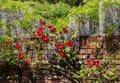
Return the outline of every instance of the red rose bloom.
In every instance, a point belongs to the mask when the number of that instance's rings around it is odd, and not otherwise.
[[[35,56],[34,55],[30,55],[30,58],[35,58]]]
[[[94,66],[96,66],[97,69],[100,65],[98,64]]]
[[[22,53],[20,53],[19,56],[20,59],[24,58],[24,54]]]
[[[53,33],[57,30],[54,28],[53,28],[49,31]]]
[[[43,29],[41,27],[37,29],[37,33],[39,37],[40,36],[43,34]]]
[[[51,29],[54,27],[51,25],[49,25],[48,28]]]
[[[58,50],[59,55],[62,57],[64,57],[65,54],[64,53],[61,49],[59,52]]]
[[[59,34],[62,34],[62,31],[60,31]]]
[[[90,68],[92,68],[94,66],[91,64],[86,65]]]
[[[63,44],[58,43],[54,45],[56,46],[60,49],[63,49],[64,48],[64,44]]]
[[[63,28],[61,29],[65,32],[64,33],[68,32],[68,29],[67,28]]]
[[[32,37],[36,37],[37,35],[38,34],[34,33],[33,32]]]
[[[99,64],[99,61],[98,60],[94,60],[93,63],[93,65],[95,65]]]
[[[89,58],[88,60],[87,58],[87,63],[91,63],[92,61],[93,60]]]
[[[94,60],[96,61],[93,61],[93,65],[97,67],[98,68],[100,64],[100,62],[98,60]]]
[[[42,21],[38,23],[42,26],[46,26],[46,22],[44,20],[42,23]]]
[[[30,65],[30,60],[27,60],[25,61],[26,65]]]
[[[67,41],[66,44],[67,46],[72,47],[74,46],[72,45],[74,45],[72,41]]]
[[[48,36],[44,36],[43,35],[42,40],[45,41],[49,40],[49,37]]]
[[[14,47],[14,48],[19,49],[23,48],[22,47],[21,45],[17,43]]]

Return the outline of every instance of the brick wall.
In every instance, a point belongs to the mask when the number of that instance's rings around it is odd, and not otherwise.
[[[115,35],[117,36],[81,36],[80,39],[81,43],[80,41],[80,48],[79,55],[80,53],[79,57],[82,58],[90,58],[88,57],[92,58],[101,59],[106,55],[108,55],[112,57],[115,57],[115,54],[118,53],[116,52],[120,50],[120,36],[118,35],[119,36]]]

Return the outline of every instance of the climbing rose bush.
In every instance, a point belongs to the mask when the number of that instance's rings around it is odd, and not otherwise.
[[[50,65],[52,65],[53,68],[58,70],[58,68],[60,72],[64,72],[64,73],[67,77],[69,74],[69,78],[73,79],[75,83],[79,83],[79,79],[85,80],[91,78],[91,77],[98,81],[99,79],[95,77],[93,77],[93,74],[97,75],[101,75],[104,81],[107,80],[112,80],[116,78],[116,76],[114,66],[112,66],[110,65],[115,63],[111,63],[112,61],[107,60],[103,61],[99,60],[94,60],[90,58],[87,59],[81,62],[80,58],[77,57],[77,53],[78,54],[74,49],[75,44],[70,36],[70,38],[65,38],[65,35],[72,32],[69,32],[68,28],[64,27],[59,31],[57,31],[55,27],[48,23],[44,21],[40,21],[39,24],[38,28],[33,32],[30,35],[30,37],[18,37],[14,38],[10,37],[2,37],[0,40],[0,60],[4,61],[7,67],[8,66],[16,66],[21,67],[32,66],[32,67],[37,64],[42,64],[41,62],[41,57],[43,57],[42,59],[49,58],[49,59],[46,59]],[[49,53],[50,50],[48,50],[48,47],[52,47],[53,48],[51,52],[53,53],[52,55],[53,59],[50,58],[51,56]],[[51,62],[50,60],[54,60],[57,62],[55,63]],[[110,64],[109,67],[105,68],[107,65],[105,64]],[[107,63],[105,62],[110,61]],[[47,53],[47,54],[44,53],[48,52]]]
[[[51,44],[56,46],[56,49],[54,51],[56,52],[56,56],[61,56],[61,59],[66,57],[67,56],[71,54],[68,52],[72,51],[73,43],[70,39],[70,41],[68,40],[64,40],[64,34],[68,33],[68,29],[63,27],[60,31],[57,31],[55,27],[50,24],[49,24],[45,21],[40,21],[39,24],[38,28],[33,32],[30,35],[30,37],[19,37],[19,36],[14,38],[10,37],[9,36],[4,38],[4,37],[2,38],[1,43],[0,45],[3,50],[1,53],[1,59],[7,63],[7,65],[16,65],[21,67],[28,66],[29,66],[34,63],[33,62],[38,60],[40,59],[39,57],[43,55],[44,55],[45,51],[50,51],[46,49],[48,48],[46,47],[50,46],[48,45]],[[67,42],[64,42],[62,41],[66,41]],[[58,42],[61,41],[63,42]],[[56,43],[57,42],[59,43]]]
[[[7,65],[15,65],[20,67],[29,66],[35,61],[38,61],[39,60],[39,56],[43,55],[45,49],[44,48],[45,44],[46,46],[47,44],[51,38],[50,39],[51,35],[51,34],[48,33],[52,33],[52,36],[54,32],[55,34],[56,30],[55,27],[52,26],[47,24],[48,23],[44,21],[40,21],[39,24],[38,28],[33,33],[32,32],[30,37],[14,37],[16,38],[7,36],[1,38],[0,42],[0,46],[2,51],[0,52],[1,54],[0,53],[1,57],[0,57],[6,64]]]

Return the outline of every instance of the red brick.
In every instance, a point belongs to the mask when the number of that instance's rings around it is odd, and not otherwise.
[[[102,46],[102,44],[101,43],[97,43],[96,48],[101,48]]]
[[[93,43],[90,43],[88,48],[96,48],[98,46],[91,44]]]
[[[94,55],[95,54],[97,53],[97,49],[94,49],[92,50]]]
[[[81,59],[82,57],[82,55],[76,55],[79,56],[77,57]]]
[[[93,54],[91,54],[90,57],[92,59],[96,56]]]
[[[80,49],[81,48],[88,48],[88,45],[86,43],[85,45],[81,45]]]
[[[80,54],[87,54],[87,49],[81,49],[80,52]]]
[[[93,50],[91,49],[87,49],[87,53],[90,54],[94,53],[93,52]]]
[[[105,54],[106,53],[106,49],[100,49],[100,54]]]

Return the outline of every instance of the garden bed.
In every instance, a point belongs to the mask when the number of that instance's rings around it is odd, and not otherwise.
[[[31,83],[29,82],[36,83],[65,83],[66,80],[66,83],[72,83],[72,79],[68,77],[62,73],[57,71],[58,70],[62,71],[60,70],[62,69],[57,68],[57,64],[59,66],[56,61],[50,62],[51,63],[54,65],[56,66],[56,68],[51,65],[51,64],[49,66],[49,63],[44,63],[45,61],[44,55],[40,60],[44,62],[43,63],[35,67],[28,67],[6,66],[1,65],[0,70],[0,75],[1,83]],[[109,83],[118,82],[119,80],[119,64],[119,54],[116,55],[117,52],[119,52],[119,48],[120,48],[119,44],[120,40],[120,36],[119,35],[117,36],[80,36],[80,48],[78,57],[80,62],[85,62],[87,58],[91,58],[93,60],[101,60],[105,57],[108,56],[112,57],[111,60],[116,60],[116,64],[114,64],[116,67],[118,77],[115,79],[117,80],[109,81]],[[92,78],[88,78],[86,82],[88,83],[92,83],[95,79]],[[86,81],[82,79],[78,79],[81,81],[79,81],[80,83],[84,81]],[[101,76],[99,79],[103,80],[102,79]],[[97,75],[93,75],[93,77],[95,76]],[[63,64],[62,64],[63,66],[65,65]],[[62,82],[63,81],[65,82]]]

